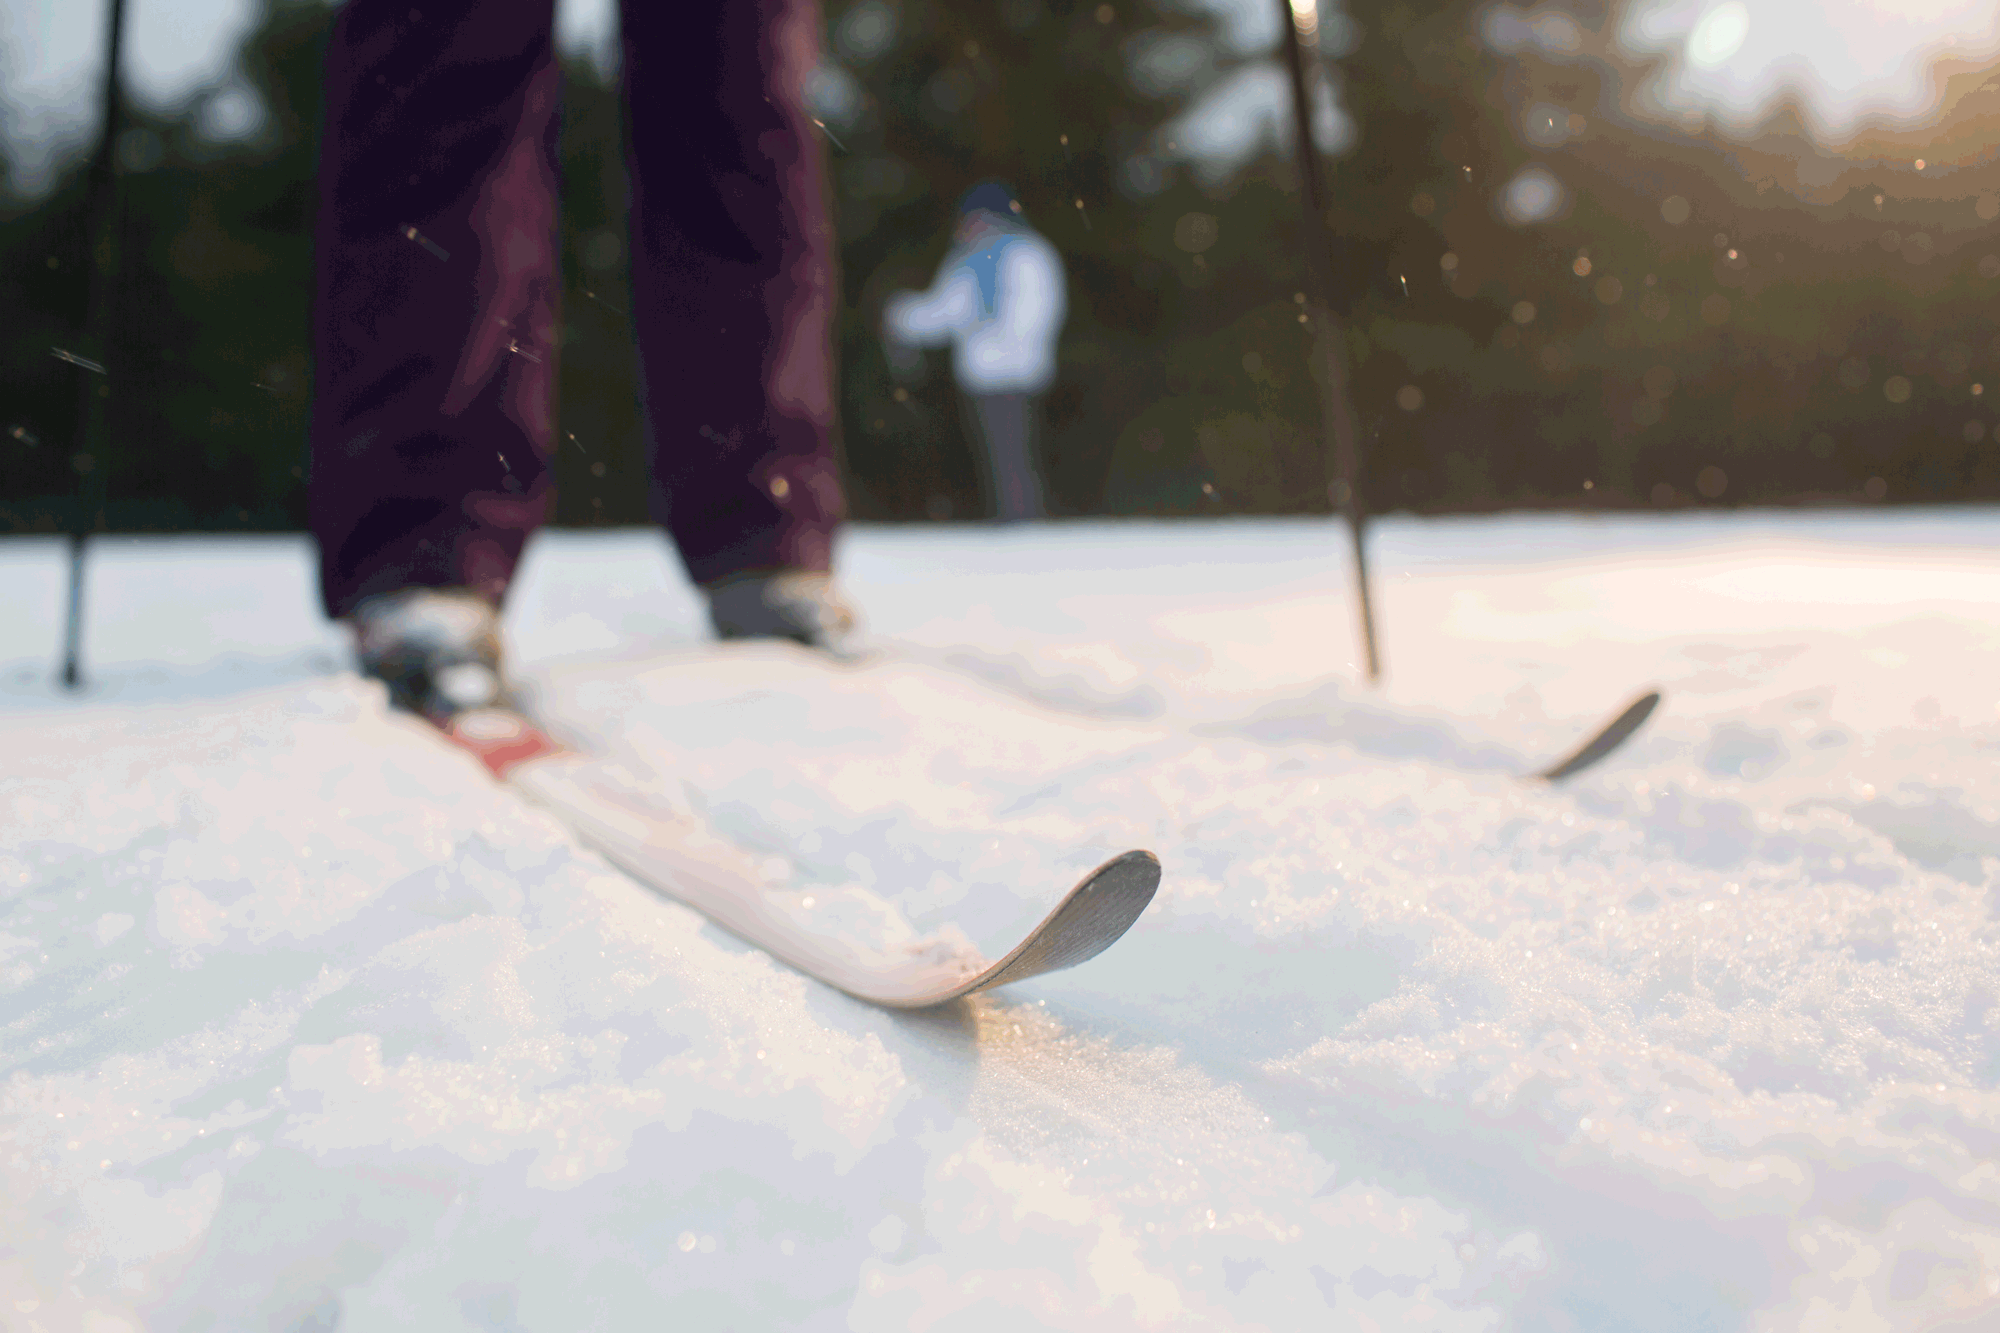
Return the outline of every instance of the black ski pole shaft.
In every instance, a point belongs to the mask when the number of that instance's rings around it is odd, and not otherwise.
[[[72,465],[78,475],[77,509],[69,538],[69,587],[62,681],[71,690],[81,687],[81,650],[85,545],[91,528],[102,524],[104,441],[108,411],[110,323],[117,269],[116,153],[122,106],[119,69],[125,28],[126,0],[111,0],[106,40],[102,108],[99,137],[89,170],[86,198],[87,281],[85,338],[103,371],[82,368]]]
[[[1332,245],[1325,217],[1320,166],[1311,131],[1311,99],[1301,22],[1316,36],[1317,10],[1312,0],[1295,9],[1294,0],[1275,0],[1281,12],[1285,54],[1289,70],[1306,253],[1308,317],[1312,323],[1322,364],[1320,380],[1323,447],[1333,472],[1332,497],[1346,517],[1351,541],[1367,677],[1372,684],[1380,679],[1381,667],[1367,566],[1364,536],[1365,513],[1360,489],[1356,424],[1349,396],[1344,329],[1332,310]]]

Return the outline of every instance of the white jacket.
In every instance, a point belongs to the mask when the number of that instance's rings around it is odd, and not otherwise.
[[[948,253],[929,292],[920,295],[906,291],[891,298],[884,309],[885,334],[894,341],[922,346],[954,343],[954,372],[960,387],[969,393],[1042,392],[1054,381],[1056,345],[1066,313],[1065,275],[1056,248],[1036,232],[1022,227],[1004,226],[996,233]]]

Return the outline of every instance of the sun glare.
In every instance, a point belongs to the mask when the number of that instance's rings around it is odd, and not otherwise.
[[[1828,143],[1844,142],[1868,125],[1918,125],[1935,110],[1937,91],[1933,67],[1941,60],[1978,64],[2000,58],[2000,9],[1974,0],[1927,0],[1894,6],[1869,0],[1732,0],[1708,3],[1683,0],[1633,0],[1616,29],[1616,41],[1628,56],[1659,61],[1656,74],[1632,96],[1632,109],[1669,122],[1701,117],[1726,133],[1751,133],[1785,100],[1796,102],[1815,136]]]

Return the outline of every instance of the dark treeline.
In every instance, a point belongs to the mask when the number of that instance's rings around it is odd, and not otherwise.
[[[1374,510],[1996,499],[2000,481],[1985,383],[1999,384],[2000,172],[1994,164],[2000,86],[1975,69],[1952,74],[1933,125],[1826,154],[1783,118],[1749,147],[1649,124],[1621,110],[1639,73],[1604,55],[1607,14],[1579,10],[1575,42],[1535,42],[1462,0],[1429,9],[1356,0],[1331,68],[1354,141],[1328,161],[1368,503]],[[988,175],[1008,178],[1069,263],[1072,309],[1046,443],[1051,500],[1062,513],[1320,512],[1328,508],[1301,293],[1298,202],[1283,146],[1272,140],[1224,180],[1204,181],[1176,141],[1176,116],[1217,81],[1260,77],[1204,16],[1165,6],[1014,0],[979,6],[830,0],[826,115],[843,251],[843,451],[856,514],[884,520],[975,516],[985,510],[942,356],[915,389],[898,395],[874,336],[888,292],[929,281],[962,189]],[[122,142],[116,335],[110,348],[84,347],[83,171],[77,166],[45,197],[0,199],[0,530],[51,530],[72,521],[78,367],[53,347],[106,363],[111,425],[102,471],[111,527],[151,529],[299,526],[302,522],[319,61],[330,12],[317,0],[268,0],[239,68],[267,115],[254,138],[217,144],[201,135],[199,101],[167,115],[137,109]],[[559,522],[644,522],[641,449],[629,343],[617,99],[590,63],[569,65],[564,139],[566,292]],[[1519,226],[1501,208],[1509,182],[1539,162],[1566,199],[1554,217]]]

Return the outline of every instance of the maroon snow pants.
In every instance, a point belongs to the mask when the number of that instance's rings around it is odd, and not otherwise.
[[[531,530],[550,512],[559,329],[558,157],[559,73],[552,47],[553,0],[348,0],[336,17],[326,64],[326,106],[316,238],[315,383],[310,508],[328,614],[345,615],[361,597],[413,585],[460,585],[500,598]],[[697,583],[767,566],[826,570],[843,503],[831,451],[833,247],[823,159],[801,97],[818,52],[818,0],[623,0],[622,31],[633,277],[632,314],[652,473],[652,505]]]

